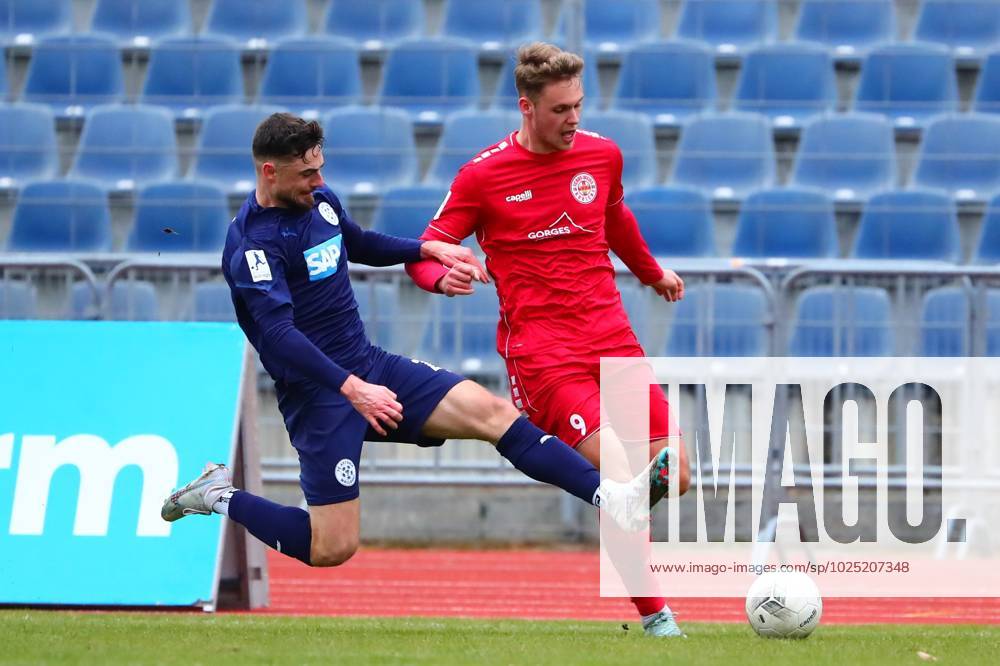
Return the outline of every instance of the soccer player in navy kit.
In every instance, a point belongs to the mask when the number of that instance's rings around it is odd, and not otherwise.
[[[290,114],[273,114],[258,126],[252,143],[258,183],[230,226],[222,260],[222,270],[230,286],[237,319],[275,383],[279,407],[300,462],[300,481],[309,510],[279,505],[233,487],[229,470],[223,465],[209,465],[201,476],[166,499],[161,514],[169,522],[191,514],[224,513],[270,547],[313,566],[336,566],[348,560],[358,548],[360,521],[358,466],[364,440],[389,440],[436,447],[448,438],[476,438],[494,443],[499,453],[527,476],[559,487],[605,510],[619,525],[637,530],[647,517],[640,508],[650,486],[668,483],[658,472],[665,465],[668,452],[630,483],[601,480],[598,471],[575,451],[533,425],[510,404],[468,379],[422,362],[398,356],[371,345],[364,332],[349,279],[348,260],[381,267],[432,258],[448,266],[463,264],[486,279],[486,272],[467,248],[444,242],[403,239],[359,228],[322,180],[322,128]]]

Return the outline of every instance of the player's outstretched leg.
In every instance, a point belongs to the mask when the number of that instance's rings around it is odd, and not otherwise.
[[[198,478],[170,495],[164,502],[160,516],[169,523],[190,515],[209,515],[213,513],[220,513],[241,524],[255,537],[272,548],[311,565],[311,528],[309,513],[296,507],[283,506],[234,487],[230,471],[225,465],[209,463]]]
[[[603,508],[613,520],[625,530],[636,531],[648,524],[648,512],[641,511],[649,483],[662,484],[662,477],[654,472],[653,462],[631,482],[618,482],[608,479],[602,483],[597,468],[571,447],[555,436],[543,431],[522,415],[508,402],[491,394],[484,387],[467,380],[455,385],[433,411],[423,427],[424,434],[438,438],[474,438],[494,443],[498,452],[512,463],[516,469],[533,479],[559,487],[584,501]]]

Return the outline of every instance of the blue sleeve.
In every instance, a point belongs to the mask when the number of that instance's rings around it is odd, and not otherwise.
[[[338,215],[342,232],[350,261],[371,266],[388,266],[421,261],[420,247],[424,241],[393,236],[370,230],[365,230],[352,220],[335,195],[327,187],[318,191],[334,206]]]
[[[244,303],[258,330],[257,345],[260,353],[303,376],[338,392],[350,373],[319,350],[294,324],[292,299],[285,275],[286,263],[281,248],[268,243],[247,239],[232,258],[230,269],[236,294]]]

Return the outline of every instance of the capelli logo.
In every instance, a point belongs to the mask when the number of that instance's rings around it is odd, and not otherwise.
[[[530,189],[518,194],[507,196],[505,200],[509,203],[520,203],[528,201],[532,199],[533,197],[532,191]]]

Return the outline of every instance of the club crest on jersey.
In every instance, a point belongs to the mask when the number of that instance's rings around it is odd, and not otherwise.
[[[581,172],[573,177],[570,186],[572,196],[581,204],[588,204],[594,201],[597,195],[597,185],[596,181],[592,175],[586,172]]]
[[[342,235],[337,235],[322,243],[305,251],[304,255],[307,266],[310,281],[318,281],[336,273],[341,252]]]
[[[339,225],[339,219],[333,207],[328,202],[321,202],[318,206],[318,211],[325,221],[332,225],[336,226]]]

